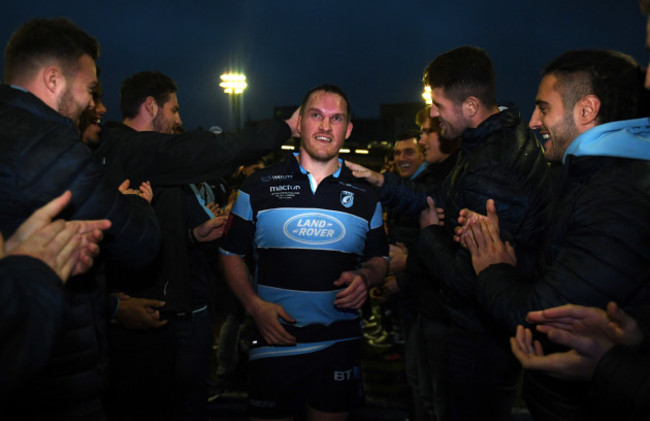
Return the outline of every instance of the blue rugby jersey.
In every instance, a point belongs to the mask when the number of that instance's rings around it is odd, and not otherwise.
[[[289,347],[265,346],[261,338],[256,338],[260,347],[251,349],[250,359],[317,351],[339,341],[360,338],[359,311],[352,309],[339,310],[333,304],[336,293],[344,289],[333,285],[342,272],[357,269],[362,262],[372,257],[388,257],[388,251],[383,224],[381,205],[373,188],[363,181],[355,178],[343,163],[336,173],[322,180],[315,191],[312,177],[298,163],[294,155],[290,153],[284,161],[256,172],[241,186],[237,200],[234,204],[220,251],[225,254],[254,255],[256,264],[254,279],[257,293],[264,300],[280,304],[296,320],[295,324],[284,324],[285,328],[296,337],[298,345]]]

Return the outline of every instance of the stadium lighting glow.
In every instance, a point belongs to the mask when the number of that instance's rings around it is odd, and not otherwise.
[[[424,99],[426,104],[430,105],[432,104],[431,93],[431,89],[429,86],[425,86],[424,90],[422,94],[423,99]]]
[[[230,94],[241,94],[247,88],[246,76],[242,74],[228,73],[220,75],[222,82],[218,85],[223,88],[225,93]]]

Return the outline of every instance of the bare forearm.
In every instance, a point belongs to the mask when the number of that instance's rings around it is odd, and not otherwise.
[[[381,257],[374,257],[363,263],[361,268],[358,270],[364,275],[362,275],[366,283],[368,288],[382,284],[388,272],[389,264],[385,258]]]
[[[248,269],[243,259],[237,255],[221,255],[221,262],[226,280],[229,286],[235,295],[245,308],[247,312],[251,313],[256,302],[260,299],[254,290],[250,278]]]

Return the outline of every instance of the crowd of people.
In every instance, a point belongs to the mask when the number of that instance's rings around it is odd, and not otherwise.
[[[207,420],[212,345],[219,341],[223,376],[245,314],[255,323],[247,345],[248,416],[252,419],[346,420],[362,403],[362,309],[372,291],[392,299],[404,338],[404,363],[413,401],[410,416],[417,420],[509,420],[519,388],[534,420],[647,419],[650,415],[650,221],[650,77],[634,59],[617,51],[577,50],[563,53],[544,67],[531,118],[527,123],[514,105],[497,102],[496,75],[487,50],[464,45],[435,57],[424,71],[423,83],[431,89],[432,104],[416,115],[417,129],[395,137],[393,171],[379,172],[342,159],[338,152],[354,130],[348,97],[338,86],[322,84],[306,93],[299,108],[285,121],[265,121],[235,134],[184,129],[175,82],[159,71],[141,71],[123,80],[120,93],[122,121],[99,123],[106,112],[96,63],[100,53],[98,41],[67,19],[32,19],[16,30],[5,48],[4,84],[0,85],[0,330],[0,416],[4,419],[117,420],[144,419]],[[259,162],[291,137],[300,139],[300,148],[267,165]],[[223,314],[226,321],[215,336],[214,312]],[[650,14],[650,0],[640,0],[642,13]]]

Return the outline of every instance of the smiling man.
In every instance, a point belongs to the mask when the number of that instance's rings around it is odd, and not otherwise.
[[[424,162],[423,148],[418,145],[419,132],[415,131],[411,131],[397,136],[393,150],[394,160],[399,176],[403,178],[412,178],[424,170],[427,166]]]
[[[649,304],[650,225],[647,218],[650,213],[650,121],[648,115],[648,93],[644,89],[644,71],[634,59],[620,52],[597,50],[581,50],[564,53],[545,67],[536,98],[536,105],[529,127],[539,130],[546,140],[548,160],[563,161],[558,178],[559,195],[548,230],[547,248],[543,252],[545,259],[541,274],[523,281],[523,277],[506,257],[507,253],[493,254],[491,250],[506,251],[498,235],[484,235],[478,230],[481,247],[467,236],[477,275],[474,285],[475,296],[483,311],[514,333],[517,325],[524,324],[529,311],[571,303],[604,308],[610,300],[627,309]],[[527,371],[524,383],[524,398],[535,420],[600,419],[593,409],[599,406],[589,402],[590,391],[587,383],[560,380],[543,372]],[[545,351],[556,352],[558,347],[544,346]]]
[[[164,326],[154,316],[142,329],[135,331],[128,325],[110,324],[111,359],[116,362],[111,367],[112,382],[108,392],[107,407],[114,419],[137,418],[164,418],[171,413],[198,418],[207,417],[207,380],[212,329],[208,314],[208,290],[206,280],[194,274],[203,273],[193,261],[193,253],[198,247],[215,240],[222,234],[225,218],[215,216],[201,206],[189,184],[217,179],[233,172],[237,166],[254,162],[263,155],[277,148],[292,135],[297,125],[298,115],[297,111],[287,121],[266,121],[237,133],[216,133],[200,130],[180,130],[182,123],[176,84],[169,76],[157,71],[141,71],[123,80],[120,92],[120,106],[123,118],[122,122],[109,121],[103,127],[100,146],[96,153],[106,173],[108,181],[116,187],[127,177],[134,186],[149,179],[154,193],[152,205],[162,230],[162,247],[155,263],[140,271],[116,265],[107,265],[107,277],[109,292],[121,291],[132,297],[164,301],[166,305],[157,309]]]
[[[124,196],[105,183],[104,176],[88,148],[80,142],[77,124],[83,111],[94,106],[92,92],[97,83],[95,62],[99,54],[99,45],[95,39],[67,19],[34,19],[24,24],[14,32],[5,49],[4,84],[0,86],[0,199],[0,230],[7,238],[36,209],[67,190],[72,192],[70,204],[60,215],[67,219],[109,219],[113,225],[107,230],[103,248],[116,260],[132,266],[147,264],[158,252],[160,233],[158,225],[148,203],[137,195]],[[60,290],[65,299],[63,322],[54,341],[43,340],[39,345],[42,351],[35,370],[23,376],[10,394],[3,394],[0,404],[3,414],[17,414],[26,419],[104,419],[100,398],[106,364],[106,322],[104,300],[104,282],[100,277],[89,274],[87,278],[74,277]],[[0,331],[26,331],[23,326],[13,329],[8,321],[0,321]],[[21,351],[16,354],[16,367],[31,354]],[[24,278],[25,283],[31,284],[39,280]]]
[[[431,195],[436,206],[444,209],[447,218],[443,227],[435,219],[421,233],[409,258],[426,269],[431,277],[440,280],[440,293],[445,312],[444,323],[448,324],[447,355],[436,355],[439,365],[448,368],[442,386],[448,388],[435,406],[441,410],[441,419],[477,419],[510,420],[519,373],[519,364],[503,345],[509,332],[501,330],[484,318],[476,306],[471,287],[474,275],[469,254],[452,240],[455,220],[461,209],[467,208],[483,212],[487,200],[493,196],[500,205],[501,229],[515,245],[523,274],[531,274],[534,270],[539,251],[550,197],[551,179],[541,146],[522,120],[515,106],[498,106],[496,94],[496,74],[486,50],[465,45],[434,58],[425,70],[424,84],[431,87],[432,101],[430,116],[438,121],[443,141],[461,137],[461,148],[456,164],[441,184],[436,186],[416,185],[390,174],[380,175],[354,166],[355,174],[381,187],[380,196],[383,204],[400,212],[418,213],[427,206],[426,197]]]
[[[359,376],[361,326],[358,309],[365,302],[369,287],[382,282],[388,266],[381,207],[373,190],[367,183],[356,180],[338,157],[339,150],[352,131],[348,100],[337,86],[322,85],[309,92],[302,103],[299,124],[301,152],[288,155],[285,161],[258,171],[243,183],[231,214],[222,248],[222,263],[227,281],[255,322],[258,332],[251,344],[250,358],[249,411],[254,419],[288,419],[307,404],[311,420],[343,420],[360,402],[362,390]],[[255,254],[257,269],[253,287],[243,258]]]
[[[84,110],[79,119],[79,130],[81,134],[81,140],[91,148],[91,150],[95,150],[99,146],[101,129],[101,119],[107,111],[107,109],[102,100],[103,94],[101,84],[98,80],[92,91],[92,96],[94,104],[94,107]]]

